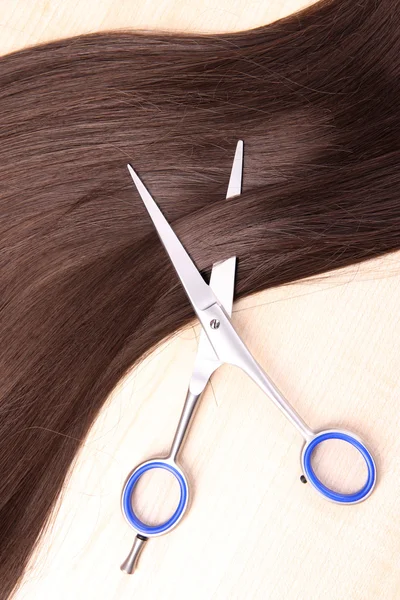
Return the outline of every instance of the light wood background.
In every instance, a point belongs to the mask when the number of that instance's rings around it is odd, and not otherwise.
[[[377,489],[367,502],[353,507],[343,507],[326,502],[299,481],[301,438],[287,421],[243,374],[227,366],[215,374],[204,396],[181,459],[193,489],[191,510],[179,527],[170,534],[147,542],[136,574],[128,577],[118,570],[130,547],[134,536],[119,511],[120,490],[129,470],[144,459],[167,451],[181,409],[196,350],[197,327],[179,333],[151,355],[115,390],[86,442],[68,481],[58,512],[16,596],[17,600],[122,600],[134,598],[144,600],[287,600],[308,599],[339,600],[400,599],[400,526],[399,513],[400,473],[399,408],[400,272],[397,254],[309,282],[267,291],[234,305],[234,322],[265,369],[312,427],[342,426],[363,434],[376,456],[380,475]],[[0,49],[5,53],[43,41],[112,28],[155,28],[194,31],[222,31],[244,29],[265,24],[306,4],[298,0],[1,0]],[[140,511],[151,523],[165,514],[171,503],[166,482],[153,478],[139,484]],[[320,455],[320,466],[332,466],[332,447]],[[341,452],[338,467],[346,473],[350,457]],[[351,490],[351,476],[344,477],[345,490]],[[350,473],[357,481],[362,472],[352,469]],[[150,502],[154,492],[159,504]]]

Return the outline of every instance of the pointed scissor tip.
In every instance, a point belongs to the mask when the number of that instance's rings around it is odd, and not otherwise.
[[[145,194],[149,195],[144,185],[136,172],[130,164],[128,162],[127,166],[128,170],[137,189],[139,193],[143,200],[144,200],[143,195]]]
[[[137,178],[137,175],[132,166],[128,162],[127,166],[128,170],[132,177],[133,179],[136,175]]]
[[[237,195],[241,194],[242,185],[243,167],[243,140],[239,140],[237,143],[232,167],[230,177],[227,194],[226,198],[230,198]]]

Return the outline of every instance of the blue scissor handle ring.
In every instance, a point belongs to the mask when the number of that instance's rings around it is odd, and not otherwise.
[[[125,517],[129,523],[139,534],[148,537],[160,535],[169,531],[177,524],[183,515],[187,506],[189,494],[187,482],[182,472],[172,463],[161,459],[157,459],[146,462],[140,465],[131,473],[126,482],[122,493],[121,506]],[[142,522],[137,516],[133,510],[132,505],[132,497],[136,486],[140,477],[150,470],[159,468],[165,469],[174,475],[178,481],[180,488],[180,499],[177,508],[171,517],[164,523],[153,526],[148,525]]]
[[[376,468],[374,460],[370,452],[365,445],[359,438],[348,432],[337,430],[329,430],[318,433],[305,445],[302,455],[302,464],[306,478],[323,496],[332,501],[345,504],[354,504],[363,501],[372,491],[376,482]],[[333,439],[342,440],[350,444],[358,450],[364,459],[368,470],[367,479],[363,487],[355,493],[349,494],[345,494],[337,492],[327,487],[319,480],[314,471],[311,464],[312,453],[321,442]]]

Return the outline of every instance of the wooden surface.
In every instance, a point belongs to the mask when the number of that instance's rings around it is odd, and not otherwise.
[[[48,532],[16,598],[20,600],[122,600],[134,598],[144,600],[293,600],[297,599],[356,600],[400,599],[400,535],[399,512],[400,480],[399,404],[400,274],[397,254],[310,282],[268,291],[234,305],[234,322],[270,375],[311,427],[342,426],[361,433],[376,455],[379,472],[378,488],[367,502],[350,508],[328,503],[299,481],[301,438],[265,396],[241,372],[226,366],[215,374],[204,396],[182,455],[182,465],[188,474],[193,493],[189,515],[173,533],[147,542],[136,575],[127,577],[118,570],[134,538],[119,510],[120,490],[129,470],[144,459],[167,451],[181,409],[196,350],[196,329],[190,328],[164,344],[124,381],[110,398],[83,449],[64,492],[57,518]],[[1,0],[0,40],[2,53],[44,41],[86,32],[122,27],[214,31],[238,30],[264,24],[305,5],[297,1],[227,0]],[[152,522],[166,513],[168,488],[153,479],[140,485],[141,514]],[[326,468],[333,465],[332,448],[319,458]],[[338,468],[345,470],[349,457],[341,454]],[[157,493],[158,506],[151,504],[151,491]]]

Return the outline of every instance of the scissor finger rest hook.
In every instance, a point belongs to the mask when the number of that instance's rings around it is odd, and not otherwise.
[[[171,458],[164,459],[160,458],[150,460],[143,463],[137,467],[131,472],[126,481],[121,496],[121,508],[126,520],[136,532],[137,534],[134,544],[127,558],[121,566],[121,570],[130,574],[134,571],[137,560],[144,544],[148,538],[161,535],[170,531],[179,523],[188,507],[189,493],[188,483],[183,472]],[[178,482],[180,491],[180,496],[177,508],[169,519],[163,523],[152,526],[145,523],[137,516],[133,508],[133,497],[135,490],[140,478],[147,472],[155,469],[163,469],[168,471],[175,477]]]

